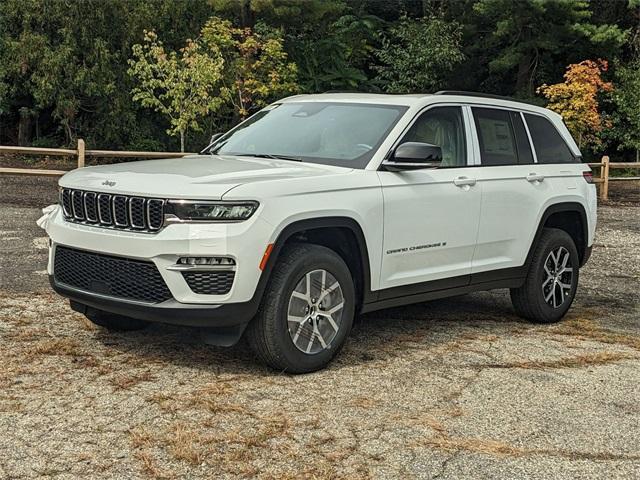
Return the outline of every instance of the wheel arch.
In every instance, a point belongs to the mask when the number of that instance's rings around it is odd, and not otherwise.
[[[261,298],[275,265],[285,246],[292,242],[319,244],[330,248],[342,257],[352,273],[355,283],[359,309],[362,304],[375,300],[371,291],[371,272],[368,249],[363,229],[354,218],[342,216],[328,216],[297,220],[288,224],[280,231],[273,244],[258,285],[259,293]]]
[[[557,228],[566,231],[573,239],[579,254],[580,262],[580,266],[584,265],[588,259],[590,252],[588,245],[588,237],[589,235],[587,214],[584,206],[578,202],[563,202],[549,205],[541,216],[537,229],[527,255],[525,264],[528,270],[533,254],[535,248],[542,234],[544,228]]]

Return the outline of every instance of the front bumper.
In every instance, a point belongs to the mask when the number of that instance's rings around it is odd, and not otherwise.
[[[240,333],[253,317],[257,310],[259,302],[255,299],[247,302],[222,304],[186,304],[178,302],[174,299],[155,304],[139,302],[116,298],[76,289],[57,283],[52,275],[48,277],[53,289],[61,295],[70,299],[72,308],[84,314],[87,308],[91,308],[142,320],[183,326],[224,328],[241,327]]]
[[[46,230],[52,241],[48,266],[48,275],[54,275],[54,254],[58,245],[95,253],[154,263],[173,298],[179,304],[212,306],[250,302],[254,298],[262,273],[259,266],[274,227],[258,217],[252,218],[245,222],[224,224],[206,223],[195,224],[191,223],[173,224],[154,234],[120,231],[66,222],[59,210],[48,220]],[[235,260],[235,276],[230,290],[226,293],[218,295],[196,293],[190,288],[181,271],[174,269],[179,258],[186,256],[225,256]]]
[[[48,268],[50,282],[54,290],[61,295],[70,299],[71,308],[86,315],[92,309],[109,312],[147,321],[194,327],[207,327],[208,342],[218,345],[230,345],[236,342],[258,310],[265,284],[259,265],[272,231],[270,224],[258,218],[252,218],[245,222],[230,224],[173,224],[154,234],[120,231],[66,222],[58,208],[46,221],[46,230],[51,240]],[[55,252],[58,245],[96,253],[154,263],[171,294],[171,299],[154,303],[132,300],[125,298],[85,290],[55,280]],[[173,269],[180,256],[225,256],[235,259],[235,278],[229,292],[223,295],[196,294],[192,291],[181,272]]]
[[[56,292],[70,299],[70,305],[73,310],[88,316],[91,314],[91,310],[105,311],[147,321],[194,327],[205,327],[205,343],[225,347],[234,345],[239,341],[250,321],[257,311],[257,302],[249,302],[238,304],[206,305],[189,305],[170,300],[157,304],[145,304],[106,297],[68,288],[55,282],[54,277],[50,276],[51,285]]]

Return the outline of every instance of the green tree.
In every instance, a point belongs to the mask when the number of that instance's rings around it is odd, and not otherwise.
[[[202,41],[211,56],[223,58],[224,64],[224,78],[220,94],[233,105],[234,111],[239,119],[245,118],[250,112],[265,105],[273,98],[293,93],[298,90],[296,64],[288,61],[288,56],[284,49],[281,33],[277,30],[267,28],[259,23],[255,29],[233,27],[231,21],[212,16],[202,29]]]
[[[465,57],[461,51],[461,28],[456,22],[447,22],[439,18],[414,20],[404,17],[396,24],[392,26],[384,37],[381,48],[375,53],[381,64],[376,67],[379,81],[385,91],[394,93],[431,92],[446,86],[448,77],[455,67],[463,61]]]
[[[221,80],[224,61],[220,55],[213,56],[203,52],[199,43],[189,40],[186,46],[177,53],[173,51],[167,52],[155,32],[145,32],[145,43],[133,45],[133,57],[129,62],[130,67],[129,72],[137,81],[137,86],[132,89],[133,100],[168,117],[171,125],[167,133],[180,136],[180,149],[184,152],[186,132],[190,129],[200,130],[199,120],[218,108],[223,101],[217,94]]]
[[[618,150],[627,149],[635,150],[636,161],[640,161],[640,62],[636,62],[627,66],[621,66],[617,68],[612,98],[615,108],[612,117],[612,128],[609,133],[619,144]]]
[[[376,16],[349,13],[341,16],[329,24],[306,29],[288,37],[292,52],[292,57],[298,66],[301,86],[306,92],[321,92],[329,90],[347,90],[370,89],[368,68],[379,40],[378,32],[383,24]]]
[[[473,15],[467,20],[468,57],[476,59],[482,69],[482,64],[489,66],[487,74],[495,76],[492,90],[501,89],[503,93],[532,97],[534,85],[548,81],[565,65],[586,57],[612,58],[627,39],[628,32],[613,24],[598,24],[592,21],[588,2],[583,0],[558,0],[554,1],[538,0],[515,1],[507,0],[480,0],[471,3]],[[470,70],[474,70],[476,65],[470,65]]]
[[[358,88],[366,82],[367,77],[362,70],[367,61],[360,56],[361,48],[362,30],[359,26],[366,25],[369,17],[361,10],[354,16],[342,0],[211,0],[212,6],[220,16],[229,19],[241,27],[253,28],[260,24],[277,28],[281,33],[284,47],[290,58],[298,67],[298,78],[302,90],[308,92],[317,92],[333,89],[349,89]]]
[[[607,71],[609,65],[603,60],[585,60],[579,63],[569,65],[564,76],[564,82],[552,85],[544,84],[537,89],[548,101],[548,108],[560,114],[569,129],[577,139],[579,146],[586,145],[595,146],[600,144],[600,138],[599,134],[605,126],[599,106],[598,95],[603,92],[610,92],[613,84],[602,79],[602,73]]]
[[[345,2],[341,0],[210,0],[211,5],[218,15],[231,20],[242,28],[254,28],[256,24],[260,22],[277,27],[285,28],[290,31],[303,28],[307,25],[317,26],[329,19],[334,19],[345,11]]]
[[[138,108],[131,98],[132,79],[127,74],[127,62],[133,44],[139,42],[144,28],[157,30],[169,46],[184,44],[184,39],[196,35],[212,11],[206,0],[95,0],[73,1],[49,0],[1,0],[0,6],[0,81],[7,85],[2,121],[5,125],[16,122],[4,132],[23,132],[22,141],[28,143],[32,141],[72,144],[77,136],[82,136],[94,147],[120,148],[130,146],[163,147],[164,128],[161,117]]]

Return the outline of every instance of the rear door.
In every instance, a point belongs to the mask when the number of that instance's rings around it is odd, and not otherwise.
[[[536,152],[531,145],[531,136],[523,113],[514,110],[471,106],[481,165],[476,176],[482,187],[481,217],[478,233],[478,241],[472,264],[473,281],[483,281],[482,273],[487,272],[486,281],[513,277],[522,275],[514,267],[523,266],[538,225],[539,216],[556,190],[558,179],[551,170],[536,163]]]
[[[432,106],[418,116],[401,138],[400,143],[415,141],[439,145],[443,152],[443,162],[441,168],[398,172],[378,171],[384,198],[384,243],[380,284],[385,291],[381,293],[381,298],[388,298],[448,287],[467,285],[470,279],[471,262],[475,245],[480,213],[480,191],[476,184],[475,173],[477,169],[473,167],[468,112],[459,105]]]

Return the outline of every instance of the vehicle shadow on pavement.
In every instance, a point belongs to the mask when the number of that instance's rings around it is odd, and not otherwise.
[[[379,311],[357,317],[346,346],[328,368],[338,369],[382,361],[397,357],[404,350],[415,348],[417,342],[427,350],[462,334],[472,332],[489,335],[506,335],[515,330],[526,328],[528,324],[516,316],[511,307],[507,296],[483,293],[479,293]],[[232,373],[281,374],[257,363],[243,337],[234,347],[218,347],[205,344],[200,331],[194,328],[154,324],[147,329],[137,332],[112,333],[101,329],[95,331],[94,338],[108,348],[139,357],[146,362],[163,363],[217,373]]]

